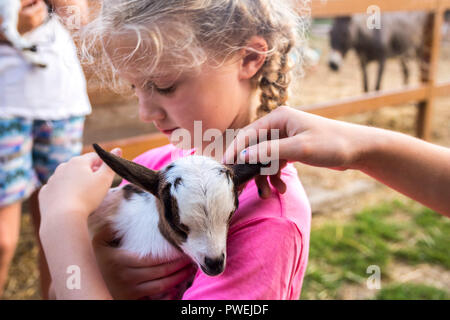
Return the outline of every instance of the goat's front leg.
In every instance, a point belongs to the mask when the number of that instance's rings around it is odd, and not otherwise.
[[[21,9],[21,1],[9,1],[8,5],[4,5],[0,8],[4,9],[0,13],[2,20],[1,27],[1,31],[7,40],[12,46],[21,51],[29,51],[36,52],[37,48],[21,36],[17,29],[20,9]]]

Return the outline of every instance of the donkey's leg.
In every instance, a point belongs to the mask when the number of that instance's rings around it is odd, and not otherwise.
[[[363,58],[365,57],[359,56],[360,60],[361,68],[363,79],[364,92],[369,92],[368,76],[367,71],[367,66],[368,64],[367,59]]]
[[[404,84],[405,86],[409,84],[410,76],[409,68],[408,66],[407,59],[403,57],[403,58],[400,59],[401,67],[402,68]]]
[[[384,73],[385,65],[386,60],[385,59],[381,59],[379,62],[378,74],[377,76],[376,91],[380,91],[381,87],[381,83],[383,74]]]

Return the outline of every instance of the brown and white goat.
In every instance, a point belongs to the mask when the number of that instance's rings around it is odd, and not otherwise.
[[[132,184],[111,189],[102,204],[89,218],[91,234],[106,224],[110,224],[116,233],[121,248],[135,253],[142,257],[149,255],[156,258],[173,259],[186,254],[199,266],[204,273],[210,276],[220,275],[226,268],[226,248],[228,227],[232,216],[238,206],[238,189],[260,172],[261,165],[253,164],[238,164],[230,166],[223,165],[209,157],[199,156],[191,156],[179,159],[159,171],[154,171],[135,163],[116,156],[94,144],[94,149],[105,163],[120,176]]]

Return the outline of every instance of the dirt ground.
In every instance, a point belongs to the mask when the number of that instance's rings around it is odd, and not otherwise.
[[[298,164],[299,176],[311,201],[313,210],[313,227],[319,225],[328,219],[348,219],[357,211],[367,206],[376,204],[382,200],[400,197],[398,193],[384,187],[358,172],[337,172],[325,169],[314,168]],[[331,73],[327,66],[327,42],[325,38],[312,35],[312,47],[320,50],[322,54],[320,65],[314,70],[310,72],[294,86],[295,91],[290,104],[300,108],[305,105],[329,101],[346,97],[360,95],[362,84],[358,63],[354,54],[347,56],[341,73]],[[153,126],[139,122],[135,101],[122,99],[111,94],[94,89],[96,83],[91,83],[91,98],[94,104],[94,113],[86,120],[85,142],[88,143],[115,139],[155,131]],[[39,299],[37,261],[37,249],[30,222],[30,216],[25,213],[22,220],[22,229],[20,242],[10,272],[4,298],[9,299]],[[414,135],[416,108],[412,103],[404,106],[386,107],[376,111],[343,118],[343,120],[395,130]],[[445,146],[450,148],[450,96],[437,99],[433,115],[433,123],[432,142]],[[395,61],[389,61],[383,83],[383,88],[387,89],[402,88],[400,65]],[[450,80],[450,43],[444,43],[438,70],[438,81]],[[343,297],[347,299],[364,298],[366,294],[358,288],[348,287]],[[440,270],[424,270],[431,280],[438,282]],[[412,272],[404,266],[399,265],[397,270],[400,277]],[[418,67],[411,64],[412,70],[411,80],[418,79]],[[371,65],[371,76],[376,73]],[[371,84],[375,81],[372,77]]]

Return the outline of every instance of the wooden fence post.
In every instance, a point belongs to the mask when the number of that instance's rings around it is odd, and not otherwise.
[[[428,141],[431,139],[432,119],[432,114],[436,96],[436,75],[441,45],[441,33],[443,22],[444,9],[440,0],[438,0],[434,12],[430,13],[425,26],[424,39],[423,54],[421,58],[421,82],[428,84],[428,98],[418,104],[417,122],[417,136]]]

